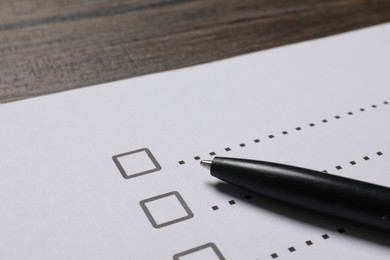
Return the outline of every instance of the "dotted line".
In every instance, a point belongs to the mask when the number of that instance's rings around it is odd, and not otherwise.
[[[297,127],[294,129],[296,133],[303,130],[303,127]],[[287,130],[283,130],[285,131],[281,131],[282,135],[288,135],[292,131],[288,132]],[[269,139],[275,139],[275,134],[271,134],[266,137]],[[329,123],[328,119],[322,119],[320,122],[323,124]],[[186,163],[183,159],[177,162],[179,165],[183,165]],[[241,143],[240,142],[239,147],[243,148],[246,147],[247,143]],[[232,148],[231,147],[227,147],[223,149],[226,151],[224,152],[228,152],[232,150]],[[342,119],[340,115],[336,115],[333,118],[336,120]],[[370,106],[370,109],[375,109],[379,106],[374,104]],[[260,143],[260,139],[254,139],[253,142],[254,144]],[[197,161],[201,159],[201,157],[199,156],[195,156],[192,158]],[[309,123],[308,126],[311,128],[316,126],[317,125],[313,123]],[[213,151],[212,151],[208,153],[210,156],[214,156],[217,154]],[[379,105],[388,105],[389,103],[388,101],[384,101]],[[350,111],[346,113],[349,117],[350,116],[354,115],[354,113]],[[365,108],[361,108],[357,111],[361,112],[365,112],[366,110]]]
[[[292,247],[288,247],[287,250],[288,252],[293,253],[297,251],[296,247],[294,246],[290,246]],[[305,245],[309,247],[315,244],[313,242],[312,240],[306,240],[304,243]],[[345,228],[341,227],[336,230],[341,234],[346,233],[346,232]],[[273,259],[279,258],[279,255],[275,252],[269,255]],[[330,238],[330,236],[329,235],[325,233],[326,234],[321,235],[321,238],[324,240],[326,240]]]
[[[349,160],[348,164],[345,165],[349,166],[352,166],[357,165],[357,162],[354,160],[350,161]],[[362,162],[372,159],[372,156],[370,159],[370,157],[366,155],[361,158],[365,161]],[[334,169],[338,170],[342,170],[344,166],[338,165],[334,167],[336,168]],[[374,156],[376,155],[377,156],[382,156],[383,154],[383,152],[379,151],[377,152],[376,152]],[[326,170],[324,170],[321,172],[328,173],[328,171]]]

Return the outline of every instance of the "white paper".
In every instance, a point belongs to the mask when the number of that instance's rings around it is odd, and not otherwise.
[[[199,66],[146,76],[8,104],[0,105],[0,259],[254,259],[388,259],[390,254],[389,235],[347,221],[335,219],[281,204],[262,197],[245,198],[248,193],[222,183],[210,176],[194,157],[210,159],[212,155],[267,160],[320,170],[375,183],[390,186],[390,106],[384,102],[390,102],[390,23],[328,38],[278,48]],[[149,158],[145,150],[130,152],[148,148],[155,161]],[[121,172],[112,157],[123,163]]]

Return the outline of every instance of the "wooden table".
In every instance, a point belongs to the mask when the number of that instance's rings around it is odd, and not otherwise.
[[[179,68],[211,61],[291,43],[325,36],[380,23],[390,21],[390,0],[284,0],[208,0],[200,1],[176,0],[2,0],[0,6],[0,102],[4,102],[32,97],[145,74]]]

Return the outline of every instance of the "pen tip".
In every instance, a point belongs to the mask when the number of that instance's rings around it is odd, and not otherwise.
[[[209,170],[210,170],[212,162],[212,160],[202,160],[200,163],[202,166]]]

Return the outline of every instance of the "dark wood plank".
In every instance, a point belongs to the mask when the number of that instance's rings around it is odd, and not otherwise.
[[[306,0],[273,1],[257,0],[208,0],[200,1],[178,0],[71,0],[64,1],[42,0],[6,0],[0,2],[0,102],[4,102],[52,93],[115,80],[193,65],[296,42],[325,36],[380,23],[390,21],[390,1],[386,0]]]

